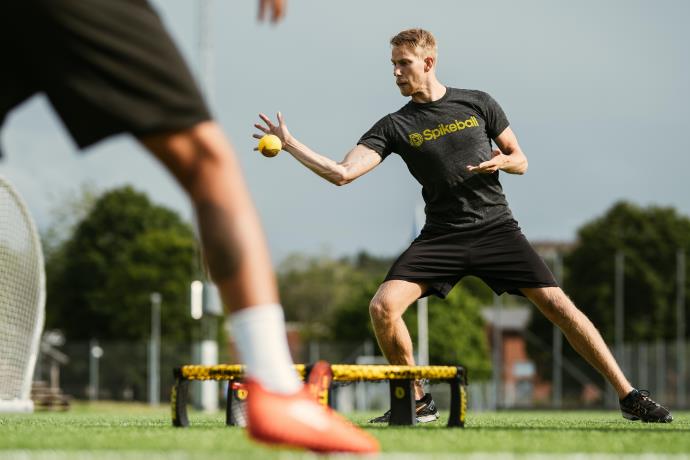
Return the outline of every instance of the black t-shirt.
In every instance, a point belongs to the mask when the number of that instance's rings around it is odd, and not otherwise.
[[[412,174],[423,187],[422,194],[426,204],[425,210],[427,218],[426,230],[469,230],[513,220],[498,177],[500,173],[482,174],[468,172],[465,166],[478,164],[491,158],[492,147],[490,143],[510,125],[500,105],[489,95],[482,91],[448,88],[445,95],[438,100],[427,103],[418,103],[411,101],[399,110],[380,119],[358,142],[376,151],[384,159],[392,152],[399,154]]]

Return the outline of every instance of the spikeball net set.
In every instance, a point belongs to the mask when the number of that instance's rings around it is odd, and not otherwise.
[[[334,387],[364,381],[389,381],[391,408],[390,425],[416,425],[414,390],[414,381],[424,379],[430,381],[448,383],[450,388],[450,412],[447,427],[464,427],[467,408],[467,372],[463,366],[416,366],[331,364],[329,384],[316,397],[322,405],[333,407],[332,391]],[[171,396],[172,421],[174,426],[181,427],[189,426],[189,420],[187,415],[188,385],[190,381],[203,381],[208,380],[229,381],[226,402],[226,426],[246,426],[246,411],[245,406],[248,392],[243,382],[245,371],[244,365],[236,364],[224,364],[222,365],[187,365],[173,369],[175,380]],[[312,365],[296,364],[295,369],[304,381],[308,380]]]

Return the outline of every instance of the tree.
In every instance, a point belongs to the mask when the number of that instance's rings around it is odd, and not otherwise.
[[[47,327],[63,329],[68,340],[143,340],[148,338],[150,327],[150,294],[155,291],[162,294],[162,337],[174,341],[190,341],[194,323],[188,312],[188,290],[191,281],[198,275],[195,262],[195,240],[192,228],[173,211],[152,204],[145,195],[129,187],[122,187],[102,194],[95,202],[90,212],[76,226],[72,236],[51,253],[47,265],[48,278]]]
[[[675,299],[678,286],[675,280],[676,266],[676,253],[680,249],[687,255],[690,250],[690,219],[677,213],[674,209],[654,206],[643,208],[627,202],[617,202],[604,215],[586,224],[579,229],[577,247],[564,258],[564,287],[575,303],[593,322],[609,345],[614,341],[614,296],[615,254],[620,251],[625,257],[624,284],[625,314],[624,328],[624,338],[626,342],[661,340],[669,340],[675,337],[675,324],[676,320]],[[547,349],[552,343],[552,325],[541,315],[534,315],[528,329],[543,340]],[[550,375],[551,357],[547,350],[539,349],[532,344],[529,354],[536,358],[542,375]],[[597,374],[569,347],[565,347],[564,354],[592,377],[598,379]],[[685,282],[686,288],[690,280],[689,272]]]
[[[326,255],[312,257],[296,254],[289,256],[281,265],[278,271],[278,277],[281,296],[287,319],[301,323],[303,339],[310,339],[348,341],[360,341],[372,337],[368,309],[369,302],[386,273],[390,260],[375,257],[363,252],[352,258],[334,259]]]
[[[445,299],[430,297],[428,306],[429,318],[429,360],[432,365],[462,365],[471,372],[470,376],[474,379],[487,379],[491,374],[491,365],[489,348],[484,321],[480,314],[481,306],[486,304],[470,292],[463,281],[454,287]],[[417,342],[417,310],[413,304],[405,315],[405,321],[415,343]],[[472,290],[477,287],[474,281],[469,281]]]
[[[329,336],[329,319],[338,303],[347,295],[350,288],[350,278],[352,267],[341,261],[335,260],[327,256],[311,257],[296,254],[292,254],[280,265],[278,278],[281,297],[287,321],[300,322],[302,338],[307,340],[316,339],[324,339]]]
[[[354,257],[335,260],[326,256],[312,257],[293,255],[282,264],[279,274],[281,294],[287,318],[301,323],[303,327],[303,338],[355,343],[375,339],[369,313],[369,304],[392,262],[391,258],[379,258],[363,252]],[[430,345],[430,359],[433,364],[461,364],[472,370],[472,375],[481,378],[487,377],[491,371],[488,347],[483,320],[480,315],[480,306],[485,303],[472,292],[486,292],[477,280],[468,279],[459,284],[449,295],[446,300],[432,298],[429,307]],[[417,333],[416,308],[413,304],[404,317],[414,341]]]
[[[68,192],[61,194],[55,198],[50,210],[51,226],[41,231],[41,239],[46,260],[50,259],[54,251],[58,251],[64,248],[64,244],[73,234],[77,225],[90,213],[100,193],[94,184],[90,183],[83,183],[78,192]]]
[[[350,280],[351,286],[348,297],[344,299],[336,306],[330,323],[331,339],[339,341],[360,342],[367,340],[376,341],[369,313],[369,304],[385,274],[378,277],[368,277],[360,273],[354,273]]]
[[[674,338],[676,317],[674,305],[677,287],[675,280],[677,251],[681,249],[687,254],[690,249],[690,218],[678,215],[674,209],[653,206],[642,208],[626,202],[618,202],[602,218],[596,219],[581,228],[578,233],[579,246],[565,258],[567,286],[574,300],[601,330],[607,342],[614,340],[614,298],[615,254],[620,251],[625,257],[624,286],[625,310],[625,339],[632,341]]]

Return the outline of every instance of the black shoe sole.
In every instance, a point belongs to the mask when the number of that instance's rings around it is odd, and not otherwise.
[[[421,416],[417,416],[417,423],[426,423],[433,422],[439,419],[439,415],[440,414],[436,413],[434,414],[430,414]],[[370,423],[389,423],[389,419],[381,420],[376,419],[372,419],[367,422]]]
[[[626,419],[633,421],[641,421],[644,423],[669,423],[673,421],[673,419],[670,415],[668,418],[660,419],[649,419],[645,420],[634,414],[622,411],[622,416]]]

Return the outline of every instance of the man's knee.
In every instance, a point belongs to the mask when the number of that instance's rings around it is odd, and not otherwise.
[[[370,303],[369,309],[374,325],[392,323],[400,319],[410,304],[415,300],[426,290],[426,286],[422,284],[396,280],[384,282],[379,288]]]
[[[369,313],[374,324],[382,324],[391,323],[395,321],[394,313],[395,309],[393,304],[387,297],[376,295],[371,301],[369,307]]]
[[[370,302],[369,306],[369,310],[370,316],[374,322],[382,321],[386,315],[386,310],[384,305],[382,301],[378,297],[374,297]]]

